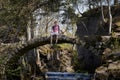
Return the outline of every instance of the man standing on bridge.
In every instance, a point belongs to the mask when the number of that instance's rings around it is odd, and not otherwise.
[[[55,41],[56,45],[58,41],[58,37],[60,33],[60,28],[58,24],[57,25],[57,21],[55,21],[53,27],[52,25],[51,37],[51,44],[52,46],[52,42],[54,35],[56,39]]]

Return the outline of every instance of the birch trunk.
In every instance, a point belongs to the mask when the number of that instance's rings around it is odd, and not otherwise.
[[[103,9],[102,0],[101,0],[100,4],[101,8],[102,20],[103,22],[107,22],[105,20],[104,13]]]
[[[32,36],[31,31],[31,20],[29,20],[27,26],[27,39],[28,41],[31,40],[31,34]]]
[[[108,5],[109,17],[109,34],[111,34],[112,24],[112,18],[111,9],[110,2],[111,1],[107,0]]]
[[[24,70],[27,70],[26,68],[28,68],[29,71],[30,66],[28,66],[29,63],[28,63],[28,59],[29,57],[28,57],[29,55],[24,55],[24,56],[22,56],[22,58],[21,58],[21,66],[23,69],[22,71],[20,71],[21,80],[29,80],[29,79],[31,75],[27,76],[27,73]],[[32,28],[32,19],[30,17],[28,21],[28,23],[26,28],[26,33],[27,35],[26,35],[26,40],[28,40],[28,41],[32,39],[33,32],[31,28]],[[27,54],[30,54],[29,52]],[[31,71],[30,71],[31,72]],[[27,77],[26,76],[27,76]]]
[[[40,49],[36,49],[37,51],[36,55],[37,54],[36,60],[36,64],[40,67],[41,67],[40,55],[39,50]]]

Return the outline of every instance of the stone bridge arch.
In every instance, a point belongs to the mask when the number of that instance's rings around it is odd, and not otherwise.
[[[42,37],[40,38],[36,38],[26,42],[25,44],[16,45],[15,48],[8,54],[10,55],[8,61],[7,60],[7,65],[10,65],[8,66],[19,63],[17,62],[21,56],[25,54],[25,52],[29,51],[30,50],[39,46],[45,45],[46,44],[50,44],[50,37]],[[76,39],[75,38],[71,38],[63,35],[59,37],[58,40],[58,44],[63,43],[77,44],[76,43]],[[55,40],[53,37],[53,42],[55,42]]]

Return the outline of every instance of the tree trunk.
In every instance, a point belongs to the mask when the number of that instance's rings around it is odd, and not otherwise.
[[[112,24],[112,18],[111,9],[110,2],[111,1],[107,0],[108,5],[109,17],[109,34],[111,34]]]
[[[35,53],[31,53],[34,51],[32,50],[29,52],[27,52],[27,55],[23,55],[21,59],[21,63],[22,71],[20,71],[21,80],[30,80],[31,75],[32,75],[30,69],[31,66],[28,65],[30,65],[29,60],[31,57],[32,56],[28,54],[33,54]],[[29,41],[31,40],[33,35],[32,26],[32,20],[33,22],[32,17],[30,17],[28,21],[27,28],[26,26],[26,31],[27,35],[26,36],[26,40]],[[28,71],[30,74],[28,75],[26,71]]]
[[[27,39],[28,41],[31,40],[31,34],[32,36],[31,31],[31,20],[28,21],[27,30]]]
[[[37,49],[37,53],[35,54],[37,54],[36,59],[36,63],[40,68],[41,66],[40,55],[39,50],[40,49]]]
[[[39,25],[37,25],[36,27],[35,25],[34,31],[35,29],[34,34],[33,38],[37,38],[39,35]],[[40,24],[40,23],[41,22],[37,23]]]
[[[107,22],[105,20],[103,8],[102,1],[100,3],[101,8],[102,20],[103,22]]]
[[[119,5],[119,0],[114,0],[114,5]]]

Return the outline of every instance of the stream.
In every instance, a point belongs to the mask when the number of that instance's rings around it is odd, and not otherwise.
[[[45,76],[46,80],[92,80],[93,78],[93,74],[83,73],[75,73],[61,72],[47,72]]]

